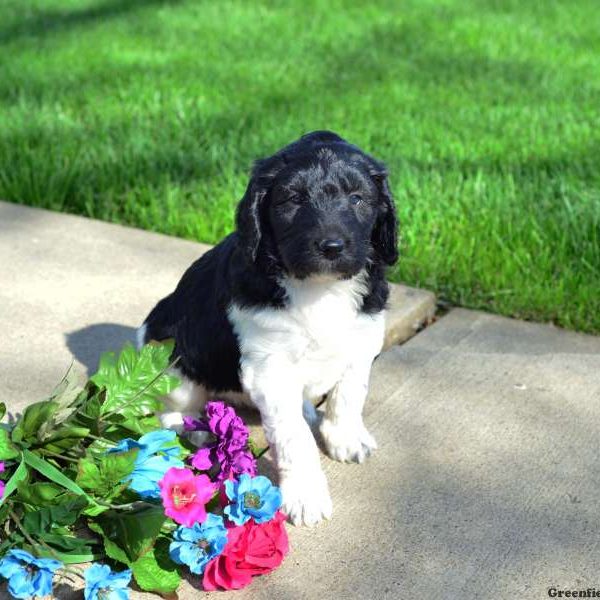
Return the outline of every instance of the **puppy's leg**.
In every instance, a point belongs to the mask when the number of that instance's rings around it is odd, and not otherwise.
[[[362,462],[377,446],[375,440],[365,427],[363,422],[362,413],[367,394],[370,374],[373,361],[380,351],[383,343],[385,327],[384,313],[371,316],[366,316],[359,320],[347,367],[340,380],[329,393],[324,417],[319,428],[329,455],[336,460],[347,462]]]
[[[183,417],[188,416],[197,417],[205,405],[209,398],[207,390],[201,385],[195,383],[183,375],[178,369],[174,368],[172,371],[174,375],[181,379],[181,385],[176,388],[162,399],[164,404],[164,410],[158,414],[161,423],[164,428],[175,430],[180,434],[184,432],[183,423]],[[199,446],[205,443],[208,437],[207,432],[193,432],[188,436],[195,445]]]
[[[328,396],[324,418],[320,425],[320,431],[329,455],[336,460],[344,462],[361,462],[377,448],[376,441],[363,424],[362,411],[367,393],[371,364],[352,365],[347,369],[342,378],[331,391]]]
[[[271,377],[257,378],[248,386],[253,401],[261,413],[262,422],[266,437],[274,453],[279,473],[283,502],[282,509],[294,524],[314,525],[323,519],[331,517],[332,505],[326,479],[321,467],[318,449],[310,428],[303,415],[303,405],[302,388],[298,383],[294,383],[294,373],[292,369],[286,374],[279,364],[266,369],[271,373]],[[273,381],[272,373],[278,373],[277,381]]]

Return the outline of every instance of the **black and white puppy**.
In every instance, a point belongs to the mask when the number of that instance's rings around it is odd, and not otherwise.
[[[256,162],[247,190],[237,209],[237,230],[194,263],[183,276],[174,292],[155,305],[139,332],[139,343],[174,337],[178,368],[185,382],[166,399],[168,410],[161,417],[166,427],[180,427],[183,415],[197,413],[209,397],[248,399],[260,410],[265,433],[277,460],[285,511],[294,523],[314,524],[332,513],[331,500],[310,425],[317,424],[312,401],[328,393],[325,416],[318,425],[329,455],[340,461],[363,461],[377,445],[363,423],[362,414],[372,362],[381,350],[384,336],[384,310],[389,293],[384,269],[397,261],[397,219],[384,165],[332,132],[318,131],[304,136],[268,158]]]

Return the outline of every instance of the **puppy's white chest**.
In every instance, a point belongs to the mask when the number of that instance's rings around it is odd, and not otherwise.
[[[374,342],[362,339],[367,331],[369,337],[379,337],[379,319],[358,313],[364,287],[363,279],[360,275],[348,281],[314,280],[286,280],[284,284],[287,292],[287,304],[285,308],[243,309],[233,305],[229,311],[229,317],[239,340],[242,357],[242,380],[248,380],[268,364],[274,370],[279,365],[302,385],[308,395],[317,395],[328,391],[339,379],[346,368],[365,342],[372,346]]]
[[[298,286],[297,290],[292,288],[289,308],[287,317],[299,340],[305,346],[304,350],[313,353],[321,353],[325,355],[332,353],[336,355],[344,354],[344,350],[347,346],[345,342],[355,328],[358,315],[358,308],[350,286],[320,289],[316,288]]]

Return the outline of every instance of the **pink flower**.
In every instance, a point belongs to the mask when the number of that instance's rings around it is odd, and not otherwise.
[[[190,528],[196,523],[202,523],[207,517],[205,506],[210,500],[216,491],[216,487],[206,475],[195,476],[191,470],[173,467],[168,470],[158,484],[160,489],[166,516],[170,517],[178,523]]]

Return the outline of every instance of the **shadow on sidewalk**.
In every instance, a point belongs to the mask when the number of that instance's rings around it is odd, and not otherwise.
[[[104,352],[109,351],[119,352],[126,342],[132,342],[135,346],[136,332],[135,328],[114,323],[99,323],[65,334],[66,345],[75,358],[85,366],[88,377],[96,371],[100,357]]]

